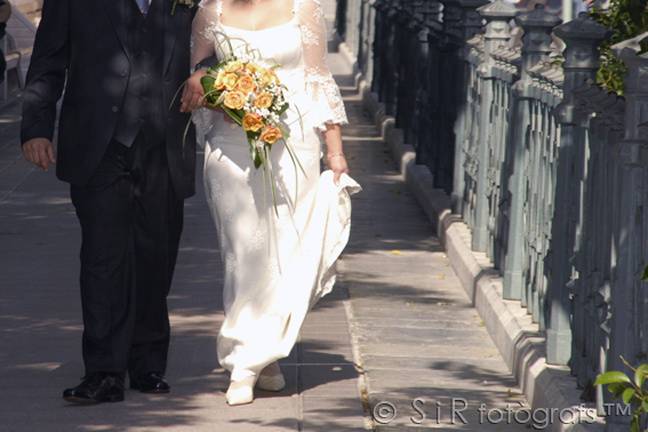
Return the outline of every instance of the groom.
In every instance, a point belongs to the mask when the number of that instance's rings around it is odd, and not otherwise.
[[[56,161],[58,178],[70,184],[71,197],[82,231],[80,286],[84,328],[82,349],[86,375],[80,385],[64,391],[63,398],[76,404],[123,401],[125,374],[129,375],[131,388],[148,393],[167,393],[170,388],[164,378],[170,334],[166,299],[170,289],[183,222],[184,200],[194,194],[195,160],[195,134],[192,127],[184,138],[189,115],[180,112],[180,100],[174,100],[175,93],[189,76],[191,22],[196,10],[192,0],[45,0],[25,89],[21,138],[25,158],[45,170]],[[64,92],[58,130],[57,157],[52,143],[58,100]]]

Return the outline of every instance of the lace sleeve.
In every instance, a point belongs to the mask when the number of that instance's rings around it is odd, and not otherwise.
[[[193,22],[191,36],[191,62],[192,72],[197,64],[215,54],[215,28],[217,16],[216,5],[216,0],[202,0]]]
[[[195,66],[200,62],[214,55],[215,53],[215,29],[217,14],[215,4],[215,0],[202,0],[193,22],[191,37],[191,62],[192,74],[195,70]],[[192,120],[196,127],[197,137],[197,141],[200,147],[204,148],[208,134],[212,131],[214,123],[214,113],[206,108],[198,108],[192,112]]]
[[[348,124],[344,105],[340,91],[329,69],[327,62],[327,36],[323,10],[319,0],[297,0],[296,11],[301,31],[305,70],[305,75],[307,90],[317,107],[317,114],[316,125],[321,130],[326,130],[326,124]]]

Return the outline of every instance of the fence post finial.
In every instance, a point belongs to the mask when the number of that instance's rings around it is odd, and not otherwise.
[[[502,0],[495,0],[494,2],[484,5],[477,9],[486,22],[486,28],[484,36],[486,43],[485,45],[486,53],[489,54],[509,41],[511,34],[509,22],[517,13],[517,9],[512,5]]]
[[[574,99],[574,90],[584,85],[586,81],[594,79],[599,65],[599,44],[609,35],[609,30],[595,21],[586,13],[581,13],[577,18],[559,26],[554,31],[555,35],[562,39],[566,46],[563,52],[564,61],[563,68],[565,76],[563,88],[564,98],[558,109],[559,120],[561,124],[571,124],[575,121],[573,117]]]
[[[515,19],[516,23],[524,29],[522,52],[522,62],[521,79],[525,80],[527,76],[527,71],[537,63],[546,59],[551,49],[551,44],[552,40],[551,35],[552,29],[557,25],[561,23],[561,19],[557,16],[551,13],[547,12],[542,4],[537,4],[534,10],[517,15]]]

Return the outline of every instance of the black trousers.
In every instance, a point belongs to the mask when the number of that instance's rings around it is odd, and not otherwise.
[[[164,141],[140,132],[132,147],[125,147],[116,141],[112,141],[97,171],[86,186],[71,186],[71,195],[82,230],[81,265],[80,281],[84,328],[83,339],[83,352],[86,374],[101,372],[130,373],[130,376],[151,372],[164,373],[166,369],[170,332],[167,301],[175,265],[183,222],[184,201],[175,195],[170,179]]]

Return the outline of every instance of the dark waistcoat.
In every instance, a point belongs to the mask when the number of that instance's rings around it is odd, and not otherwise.
[[[162,140],[164,133],[164,115],[162,85],[162,75],[164,51],[164,13],[161,0],[153,0],[147,14],[143,15],[137,6],[135,0],[114,0],[121,3],[126,24],[126,34],[125,47],[128,52],[131,65],[130,74],[121,112],[115,131],[114,139],[127,146],[131,146],[140,130],[145,127],[147,132]]]

